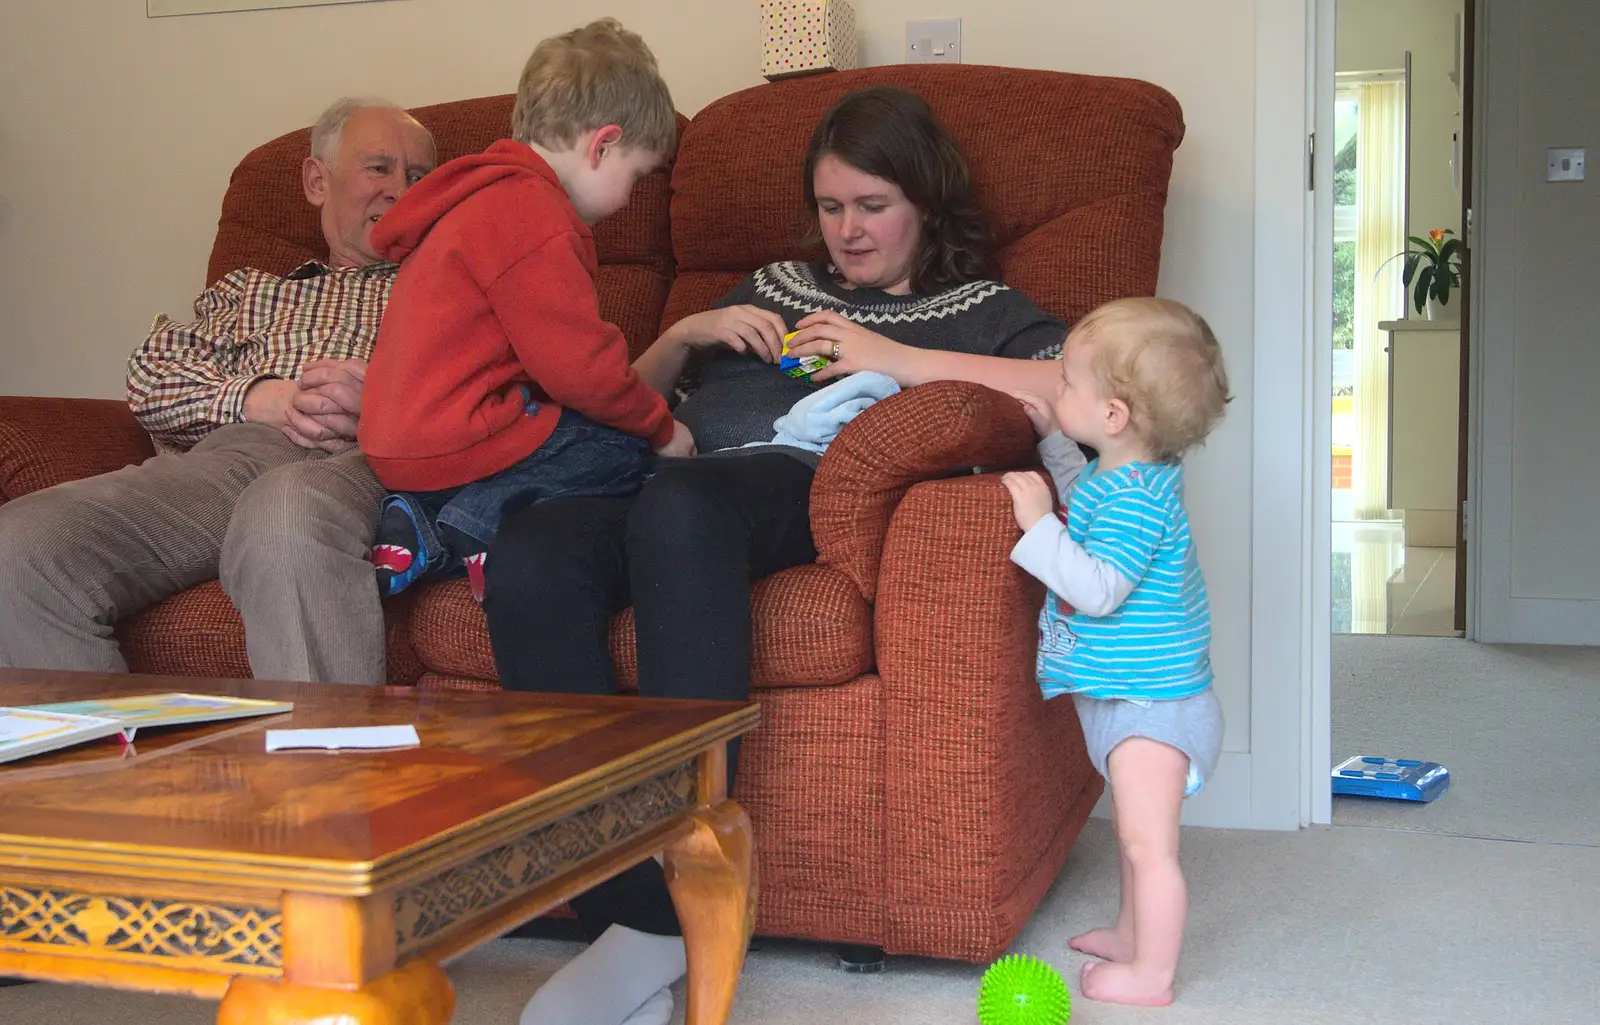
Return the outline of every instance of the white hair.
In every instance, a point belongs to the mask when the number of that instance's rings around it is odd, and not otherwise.
[[[404,108],[388,100],[374,97],[352,97],[340,98],[323,111],[312,128],[311,141],[311,155],[326,164],[331,164],[337,154],[342,131],[349,119],[358,111],[370,109],[395,110],[404,112]]]

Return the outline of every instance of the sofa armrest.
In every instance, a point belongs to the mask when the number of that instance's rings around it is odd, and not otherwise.
[[[1036,464],[1035,434],[1018,401],[998,391],[966,382],[943,381],[912,388],[873,405],[854,419],[827,449],[819,465],[810,500],[811,526],[820,561],[851,577],[869,602],[876,597],[881,558],[892,515],[909,488],[920,482],[970,471],[974,468],[999,469]]]
[[[1072,699],[1044,700],[1035,676],[1038,618],[1044,587],[1008,559],[1019,534],[1008,493],[995,472],[913,485],[895,512],[885,543],[874,621],[877,662],[884,689],[886,841],[902,868],[889,878],[889,906],[910,923],[928,911],[955,906],[991,908],[991,913],[960,924],[935,913],[923,915],[971,943],[967,956],[983,959],[1004,948],[1051,883],[1055,869],[1104,784],[1088,759]]]
[[[155,454],[150,438],[138,425],[125,402],[113,400],[0,396],[0,501],[8,500],[61,483],[107,472],[145,460]]]

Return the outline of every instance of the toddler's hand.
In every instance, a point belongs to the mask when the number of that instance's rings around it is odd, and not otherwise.
[[[1053,504],[1050,488],[1039,473],[1030,471],[1006,473],[1001,481],[1010,493],[1013,503],[1014,514],[1019,526],[1025,532],[1029,530],[1040,520],[1052,514]]]
[[[1012,396],[1021,403],[1036,432],[1041,438],[1049,435],[1058,429],[1053,413],[1048,402],[1044,397],[1028,392],[1011,392]]]
[[[674,432],[667,444],[655,449],[657,455],[673,457],[688,457],[696,455],[696,448],[694,439],[689,429],[682,423],[674,420]]]

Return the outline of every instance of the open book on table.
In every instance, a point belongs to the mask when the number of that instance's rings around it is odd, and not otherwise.
[[[186,725],[292,711],[293,703],[174,692],[19,707],[0,707],[0,764],[116,735],[129,744],[139,728]]]

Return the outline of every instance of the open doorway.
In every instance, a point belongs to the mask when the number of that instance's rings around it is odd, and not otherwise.
[[[1464,0],[1337,0],[1333,134],[1334,203],[1332,405],[1332,629],[1336,633],[1459,637],[1464,610],[1456,579],[1463,571],[1459,518],[1460,456],[1465,430],[1460,401],[1465,278],[1461,275],[1467,84],[1466,6]]]
[[[1350,635],[1331,638],[1331,751],[1333,764],[1355,755],[1438,761],[1451,771],[1452,787],[1433,804],[1346,797],[1334,798],[1330,819],[1337,826],[1411,831],[1550,844],[1600,845],[1595,816],[1572,815],[1572,793],[1592,793],[1600,775],[1588,762],[1570,785],[1550,792],[1516,785],[1516,768],[1554,751],[1582,749],[1594,717],[1600,650],[1498,647],[1462,639],[1461,539],[1467,397],[1464,381],[1472,266],[1460,243],[1444,252],[1443,241],[1469,236],[1473,220],[1471,148],[1475,22],[1487,0],[1336,0],[1334,232],[1333,441],[1350,451],[1348,472],[1334,464],[1332,558],[1334,629]],[[1448,295],[1417,291],[1419,273],[1434,261],[1395,256],[1431,244],[1451,263]]]
[[[1593,61],[1531,59],[1530,55],[1592,53],[1600,24],[1592,8],[1569,8],[1554,0],[1462,0],[1460,134],[1451,140],[1461,232],[1470,242],[1459,271],[1473,302],[1452,297],[1460,323],[1451,398],[1440,400],[1458,424],[1471,410],[1472,438],[1452,433],[1457,500],[1471,492],[1472,592],[1465,612],[1470,638],[1370,636],[1317,632],[1329,651],[1326,689],[1312,670],[1311,820],[1348,828],[1379,828],[1550,844],[1600,846],[1600,761],[1560,759],[1560,786],[1528,788],[1521,767],[1551,761],[1551,752],[1584,751],[1600,712],[1600,648],[1555,647],[1557,643],[1594,644],[1597,600],[1583,535],[1593,503],[1561,493],[1558,513],[1511,530],[1512,473],[1522,481],[1519,499],[1558,493],[1528,486],[1529,473],[1546,465],[1564,487],[1570,460],[1550,457],[1550,439],[1574,439],[1573,452],[1590,436],[1572,427],[1593,420],[1591,324],[1596,292],[1558,274],[1579,246],[1551,249],[1548,239],[1582,235],[1594,195],[1572,186],[1546,152],[1592,130]],[[1333,369],[1334,146],[1337,89],[1335,49],[1350,41],[1350,22],[1334,27],[1363,0],[1316,0],[1318,56],[1314,192],[1318,357],[1316,394],[1331,403],[1316,410],[1317,448],[1331,444]],[[1438,761],[1449,768],[1453,785],[1433,804],[1330,796],[1327,769],[1356,754]],[[1393,39],[1411,52],[1410,225],[1415,224],[1420,108],[1415,91],[1426,72],[1415,45]],[[1332,460],[1318,468],[1319,528],[1332,528]],[[1447,0],[1386,0],[1380,5],[1392,19]],[[1346,521],[1375,531],[1400,519],[1390,498],[1388,516]],[[1563,283],[1537,292],[1538,303],[1514,302],[1544,277]],[[1334,603],[1355,604],[1336,584],[1318,593]],[[1512,543],[1520,545],[1521,583],[1512,584]],[[1394,51],[1366,66],[1381,80]],[[1332,553],[1331,530],[1316,541],[1318,553]],[[1313,567],[1333,575],[1335,557]],[[1530,573],[1530,554],[1544,557]],[[1398,363],[1384,361],[1393,381]]]

